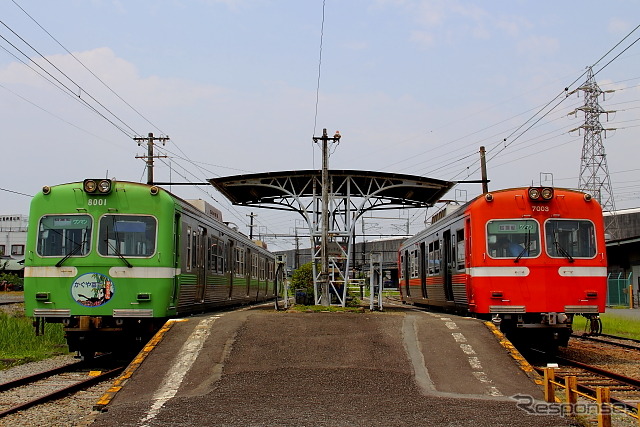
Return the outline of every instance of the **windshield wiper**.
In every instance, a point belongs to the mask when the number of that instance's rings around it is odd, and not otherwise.
[[[106,234],[107,238],[104,239],[104,241],[108,246],[110,248],[115,252],[118,257],[124,261],[128,268],[132,268],[133,267],[131,263],[124,257],[117,247],[117,243],[115,246],[110,243],[108,236],[109,236],[108,228],[107,226]],[[115,223],[115,218],[114,221],[114,231],[116,236],[116,240],[117,240],[118,234],[116,230]]]
[[[526,252],[528,254],[530,249],[531,243],[531,239],[530,235],[532,231],[528,230],[527,236],[524,247],[517,257],[515,258],[514,263],[518,263],[519,261]]]
[[[118,249],[117,246],[112,245],[109,241],[109,239],[105,239],[104,242],[107,243],[108,247],[112,249],[119,258],[123,260],[127,267],[131,268],[133,267],[131,263],[124,257]]]
[[[77,253],[87,242],[87,240],[85,239],[79,243],[67,254],[60,260],[54,265],[57,267],[61,267],[64,262],[69,258]]]
[[[569,260],[570,264],[574,262],[574,258],[560,245],[557,239],[557,233],[554,233],[554,244],[558,252]]]

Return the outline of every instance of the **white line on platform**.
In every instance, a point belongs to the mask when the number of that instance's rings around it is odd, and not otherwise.
[[[197,326],[192,333],[187,339],[178,354],[163,383],[155,393],[153,397],[153,403],[145,418],[140,421],[141,427],[148,427],[146,423],[156,417],[163,405],[169,400],[175,396],[183,379],[195,361],[205,341],[209,335],[211,326],[220,316],[213,316],[202,320]]]

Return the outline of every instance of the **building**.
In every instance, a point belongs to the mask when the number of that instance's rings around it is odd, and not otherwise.
[[[634,305],[638,306],[640,298],[640,208],[621,210],[616,212],[617,232],[617,240],[607,240],[607,251],[609,280],[608,305],[629,305],[628,289],[631,285],[634,298]],[[612,214],[605,213],[605,225],[609,226],[612,222]]]
[[[4,272],[16,274],[22,278],[24,274],[24,267],[23,262],[25,255],[25,250],[28,220],[28,216],[24,215],[17,214],[13,215],[0,215],[0,272]]]

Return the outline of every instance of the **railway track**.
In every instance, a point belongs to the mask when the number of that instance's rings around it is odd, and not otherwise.
[[[74,363],[17,379],[0,384],[0,418],[13,413],[78,392],[98,383],[112,378],[124,370],[126,364],[118,363],[108,356],[101,356],[90,363],[83,361]]]
[[[623,406],[631,410],[637,410],[640,399],[640,379],[629,377],[572,359],[555,355],[555,360],[559,366],[555,371],[556,378],[562,380],[566,377],[573,376],[577,377],[578,391],[596,397],[596,387],[609,387],[611,394],[611,402]],[[543,373],[543,368],[539,366],[535,368],[539,373]]]
[[[636,350],[640,351],[640,340],[628,338],[605,334],[592,335],[588,334],[572,334],[573,339],[574,338],[596,342],[610,345],[627,349]]]

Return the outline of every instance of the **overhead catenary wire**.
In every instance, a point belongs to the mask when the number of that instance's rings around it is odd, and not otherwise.
[[[83,92],[92,100],[113,117],[117,121],[121,123],[124,127],[129,129],[135,135],[136,131],[95,98],[87,91],[47,58],[38,50],[34,47],[7,25],[4,21],[0,20],[0,23],[31,49],[47,63],[68,80],[78,89],[78,94],[70,88],[58,78],[35,61],[28,55],[5,37],[0,35],[1,38],[33,63],[44,72],[50,76],[70,93],[75,95],[83,104],[99,115],[124,133],[128,135],[122,126],[118,125],[112,120],[107,117],[95,107],[81,97]]]
[[[75,55],[70,51],[47,30],[31,15],[20,5],[14,0],[11,1],[28,17],[52,39],[72,57],[86,70],[94,77],[113,94],[132,110],[148,123],[154,128],[163,133],[161,129],[153,123],[145,116],[124,99],[90,69]]]

